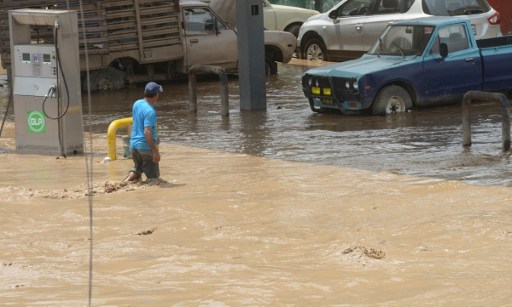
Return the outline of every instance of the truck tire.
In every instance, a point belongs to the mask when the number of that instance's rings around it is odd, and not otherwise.
[[[313,38],[309,38],[304,45],[303,52],[303,59],[308,60],[320,62],[325,61],[327,61],[326,50],[322,41],[315,37]]]
[[[395,85],[390,85],[381,89],[378,93],[372,106],[372,114],[377,115],[384,115],[394,113],[404,112],[412,108],[412,100],[409,93],[403,87]]]
[[[286,27],[285,30],[286,31],[292,33],[297,39],[300,29],[301,25],[299,24],[293,24]]]
[[[112,67],[110,67],[101,70],[97,70],[90,72],[90,91],[108,91],[121,89],[125,87],[124,72],[119,70]],[[88,83],[84,82],[83,87],[87,88],[87,84]]]
[[[268,57],[266,58],[265,59],[265,74],[268,76],[272,75],[276,75],[278,71],[277,66],[277,62]]]

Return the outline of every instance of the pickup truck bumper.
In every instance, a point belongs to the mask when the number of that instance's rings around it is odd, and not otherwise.
[[[305,74],[302,79],[302,85],[304,94],[309,101],[312,111],[317,112],[328,109],[336,109],[348,114],[353,113],[357,113],[367,109],[371,106],[371,100],[360,94],[358,80],[345,78],[336,78],[321,76],[317,76]]]

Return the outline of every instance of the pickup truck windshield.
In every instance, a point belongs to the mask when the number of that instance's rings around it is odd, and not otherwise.
[[[393,25],[388,27],[380,37],[376,41],[368,53],[374,55],[387,55],[402,56],[421,55],[432,34],[434,27],[430,26]]]

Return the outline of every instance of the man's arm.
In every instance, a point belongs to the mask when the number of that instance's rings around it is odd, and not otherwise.
[[[148,126],[144,127],[144,135],[147,142],[152,151],[153,155],[153,162],[155,163],[159,163],[160,159],[160,155],[157,147],[154,141],[152,132],[152,128],[151,126]]]

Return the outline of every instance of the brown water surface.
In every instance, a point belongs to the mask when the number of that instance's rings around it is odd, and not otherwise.
[[[138,184],[121,183],[133,162],[120,156],[118,160],[102,164],[107,154],[106,128],[111,120],[129,115],[130,102],[139,95],[140,89],[94,95],[92,120],[86,119],[96,134],[86,135],[89,163],[84,156],[57,159],[49,156],[17,155],[14,151],[14,127],[9,121],[0,139],[2,175],[0,179],[0,247],[0,305],[85,306],[92,288],[92,305],[110,306],[171,305],[277,305],[500,306],[511,305],[512,193],[510,186],[510,157],[500,151],[499,119],[484,103],[475,119],[475,143],[470,151],[461,149],[457,106],[415,111],[400,117],[317,115],[310,112],[294,81],[306,67],[282,67],[282,74],[269,82],[268,112],[248,113],[238,111],[235,81],[231,81],[231,113],[228,119],[218,115],[218,83],[208,80],[199,87],[207,92],[197,116],[187,113],[186,85],[168,84],[158,108],[162,135],[162,181]],[[118,137],[118,148],[122,153],[122,141]]]

